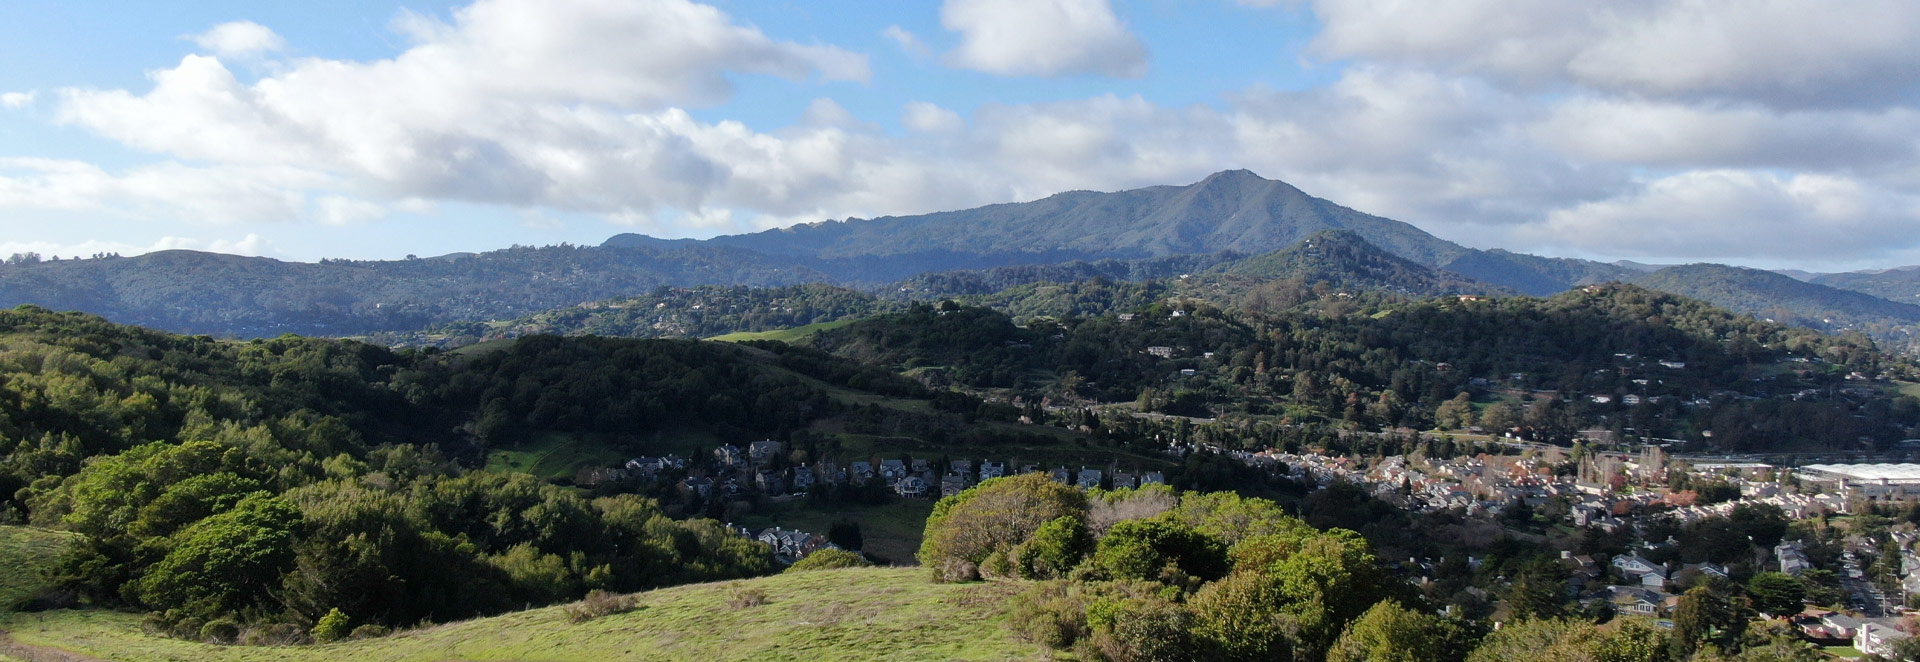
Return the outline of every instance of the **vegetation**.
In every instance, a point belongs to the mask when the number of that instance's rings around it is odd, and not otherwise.
[[[0,623],[19,643],[106,660],[204,662],[294,662],[350,659],[368,662],[423,662],[437,660],[662,660],[719,659],[806,660],[810,659],[895,660],[905,657],[960,660],[1042,659],[1040,647],[1019,641],[1012,633],[1004,602],[1015,587],[990,584],[931,584],[915,569],[857,568],[786,574],[741,581],[691,585],[633,594],[631,609],[577,621],[568,611],[581,605],[556,606],[413,630],[400,630],[389,636],[304,646],[221,646],[158,636],[143,631],[137,617],[109,611],[59,611],[17,615]],[[765,603],[749,609],[732,609],[726,603],[740,589],[760,590]]]

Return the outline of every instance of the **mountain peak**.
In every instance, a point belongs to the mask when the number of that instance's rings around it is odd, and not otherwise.
[[[1209,175],[1196,184],[1201,187],[1225,183],[1238,184],[1257,183],[1268,183],[1274,181],[1266,179],[1247,169],[1232,169],[1216,172]]]

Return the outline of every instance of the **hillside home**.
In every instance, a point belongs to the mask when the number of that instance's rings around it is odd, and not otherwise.
[[[781,442],[770,440],[754,441],[749,445],[748,452],[749,457],[755,466],[764,466],[773,462],[782,452],[783,446]]]

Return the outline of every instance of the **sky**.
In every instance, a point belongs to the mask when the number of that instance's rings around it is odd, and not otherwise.
[[[328,257],[384,259],[557,243],[596,244],[617,232],[700,238],[829,219],[922,213],[1044,197],[1059,192],[1192,183],[1215,171],[1243,168],[1359,210],[1400,220],[1468,246],[1583,258],[1664,263],[1699,261],[1829,271],[1920,265],[1920,4],[1905,0],[1449,0],[944,0],[940,2],[684,0],[336,0],[314,3],[9,0],[0,15],[0,254],[85,255],[183,248],[307,261]]]

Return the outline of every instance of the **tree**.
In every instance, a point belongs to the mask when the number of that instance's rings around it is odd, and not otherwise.
[[[1749,580],[1747,590],[1757,611],[1776,616],[1785,616],[1798,613],[1802,610],[1806,594],[1805,586],[1799,578],[1779,572],[1763,572],[1755,575]]]
[[[1461,392],[1453,398],[1437,406],[1434,413],[1436,427],[1443,429],[1462,429],[1472,425],[1474,414],[1469,393]]]
[[[347,615],[337,608],[333,608],[322,617],[311,630],[311,635],[316,642],[325,643],[337,641],[347,637],[351,630],[351,623]]]
[[[917,558],[942,581],[964,581],[978,578],[978,565],[991,554],[1008,552],[1025,541],[1044,524],[1060,517],[1086,518],[1086,495],[1079,490],[1054,482],[1041,473],[1018,476],[989,480],[938,502],[927,520],[923,542]]]
[[[1066,576],[1087,554],[1093,542],[1088,533],[1086,523],[1072,516],[1064,516],[1050,521],[1039,528],[1030,539],[1016,548],[1013,555],[1022,576],[1030,578],[1054,578]]]
[[[1511,403],[1505,400],[1494,403],[1481,412],[1480,424],[1489,434],[1500,435],[1514,426],[1519,420],[1519,414],[1517,408]]]
[[[1694,587],[1681,595],[1674,613],[1671,644],[1675,657],[1683,658],[1694,653],[1704,643],[1715,643],[1727,648],[1738,642],[1745,629],[1746,619],[1725,597],[1707,587]]]
[[[201,520],[167,540],[168,549],[161,560],[149,567],[136,588],[142,602],[158,610],[177,609],[201,618],[212,618],[270,601],[270,591],[294,559],[294,531],[300,520],[299,512],[285,501],[262,492],[245,498],[230,511]]]
[[[1220,541],[1169,518],[1157,518],[1149,520],[1126,520],[1113,525],[1098,542],[1094,555],[1094,565],[1116,579],[1160,580],[1168,578],[1171,572],[1205,581],[1216,579],[1225,574],[1228,568],[1226,548]]]
[[[1446,619],[1408,609],[1393,600],[1385,600],[1376,604],[1352,623],[1336,642],[1327,657],[1328,662],[1457,662],[1464,659],[1467,649],[1464,633],[1458,625]]]
[[[861,529],[857,522],[842,520],[831,524],[826,535],[830,542],[847,550],[859,550],[863,548],[864,541]]]
[[[1566,571],[1559,563],[1550,557],[1540,556],[1529,562],[1516,578],[1506,599],[1518,619],[1546,619],[1557,618],[1564,612]]]

